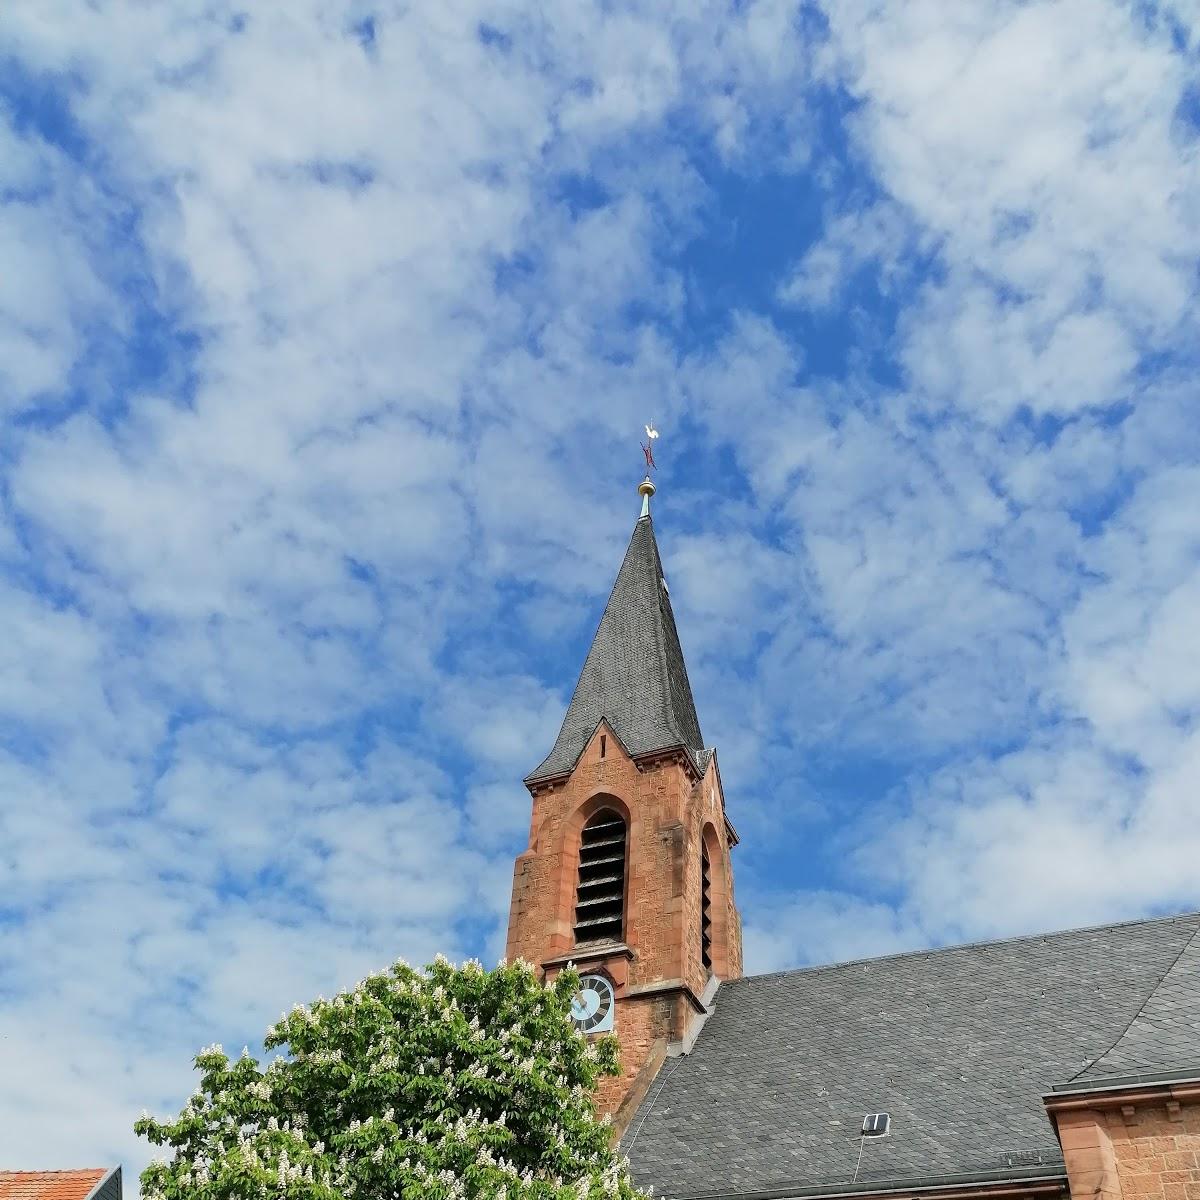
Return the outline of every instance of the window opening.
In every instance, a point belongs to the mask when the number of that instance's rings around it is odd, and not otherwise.
[[[602,734],[600,740],[600,757],[603,759],[606,755],[606,735]]]
[[[702,840],[701,883],[701,952],[702,966],[707,974],[712,975],[712,925],[711,902],[711,880],[710,861],[706,844]]]
[[[886,1113],[874,1113],[865,1115],[861,1132],[863,1137],[875,1137],[884,1136],[890,1131],[890,1115]]]
[[[625,821],[615,811],[605,809],[595,814],[584,827],[581,839],[574,933],[577,943],[608,940],[621,941],[623,933],[626,833]]]

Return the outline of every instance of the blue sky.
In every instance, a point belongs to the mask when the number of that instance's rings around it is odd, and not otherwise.
[[[86,5],[32,1],[9,6],[0,76],[0,664],[0,1162],[35,1167],[146,1159],[129,1130],[140,1109],[174,1110],[191,1090],[190,1056],[204,1043],[253,1044],[281,1010],[400,956],[496,956],[529,804],[520,781],[550,746],[637,513],[642,423],[661,428],[656,524],[706,739],[721,752],[751,971],[1199,906],[1200,424],[1196,417],[1200,8],[1194,3],[868,1],[536,5],[479,0],[425,6],[341,0]]]

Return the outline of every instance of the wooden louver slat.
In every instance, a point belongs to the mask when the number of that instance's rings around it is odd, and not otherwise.
[[[581,838],[577,895],[574,930],[576,943],[610,940],[619,942],[623,936],[626,826],[624,820],[611,810],[603,810],[592,818],[584,828]]]

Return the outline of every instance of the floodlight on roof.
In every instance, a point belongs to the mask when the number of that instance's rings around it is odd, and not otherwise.
[[[890,1129],[890,1113],[873,1113],[865,1115],[862,1128],[862,1137],[881,1137],[887,1135]]]

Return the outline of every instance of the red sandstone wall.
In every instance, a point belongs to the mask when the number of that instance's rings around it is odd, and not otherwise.
[[[1058,1135],[1063,1150],[1073,1199],[1097,1197],[1106,1200],[1121,1200],[1121,1193],[1114,1151],[1102,1113],[1091,1110],[1077,1110],[1059,1114],[1057,1118]]]
[[[622,1047],[623,1077],[606,1082],[598,1095],[603,1111],[614,1111],[658,1040],[681,1040],[694,1009],[679,990],[682,984],[698,999],[708,984],[700,953],[701,836],[708,825],[714,881],[714,906],[720,901],[721,918],[714,929],[714,970],[724,978],[741,974],[741,942],[719,784],[713,764],[698,784],[680,759],[666,759],[640,768],[629,759],[610,730],[600,728],[570,778],[555,787],[534,789],[529,849],[516,859],[507,948],[509,959],[524,958],[536,966],[573,951],[573,921],[580,830],[589,816],[613,796],[628,815],[625,924],[625,941],[632,955],[607,958],[601,964],[613,980],[617,999],[616,1032]],[[607,754],[600,758],[600,733],[607,735]],[[597,964],[580,955],[581,966],[593,970]]]
[[[621,1044],[621,1076],[603,1079],[597,1089],[596,1097],[597,1107],[601,1113],[615,1113],[643,1066],[650,1057],[656,1042],[672,1040],[673,1007],[669,998],[655,997],[639,1002],[627,1002],[618,1005],[615,1031]]]
[[[1112,1143],[1122,1192],[1130,1200],[1200,1200],[1200,1104],[1175,1105],[1173,1112],[1163,1105],[1136,1105],[1131,1115],[1114,1108],[1105,1112],[1108,1133]]]
[[[1057,1124],[1074,1200],[1098,1196],[1110,1200],[1200,1200],[1200,1104],[1169,1101],[1165,1099],[1057,1113]]]

